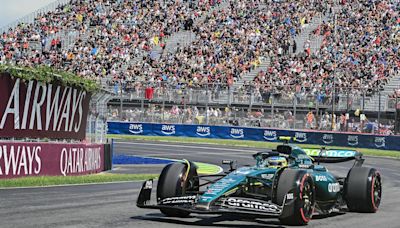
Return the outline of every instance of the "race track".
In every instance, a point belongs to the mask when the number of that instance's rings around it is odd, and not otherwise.
[[[158,210],[147,210],[139,209],[134,205],[141,183],[134,182],[129,183],[100,184],[90,185],[41,188],[14,189],[0,190],[0,227],[157,227],[161,228],[168,227],[185,227],[189,226],[208,227],[281,227],[277,219],[242,219],[232,216],[195,216],[188,218],[166,218]],[[364,214],[350,213],[323,218],[313,219],[307,227],[400,227],[400,161],[382,158],[370,158],[365,161],[365,166],[376,167],[381,173],[383,177],[383,198],[379,212],[375,214]],[[130,141],[132,142],[117,142],[114,149],[116,154],[126,154],[177,159],[185,158],[191,160],[219,165],[222,159],[238,160],[238,165],[254,164],[251,155],[260,149],[204,145]],[[149,167],[137,166],[117,166],[113,172],[132,173],[142,172],[157,173],[161,170],[163,166],[155,165]],[[351,166],[352,162],[326,166],[332,171],[340,175],[345,175]]]

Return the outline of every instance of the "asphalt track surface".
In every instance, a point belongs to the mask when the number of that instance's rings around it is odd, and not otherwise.
[[[121,183],[39,188],[14,189],[0,190],[0,227],[157,227],[161,228],[178,227],[282,227],[277,219],[246,219],[228,215],[220,216],[202,215],[185,218],[171,218],[163,216],[158,210],[146,210],[137,208],[134,203],[142,183],[134,182]],[[368,157],[364,164],[368,167],[375,167],[380,171],[383,177],[383,197],[379,213],[371,214],[346,213],[322,218],[314,218],[307,227],[391,227],[396,228],[400,227],[400,160]],[[179,159],[184,158],[195,161],[215,164],[219,165],[222,159],[238,160],[238,165],[253,165],[251,155],[261,149],[231,147],[208,145],[173,143],[145,142],[136,141],[124,142],[120,141],[115,144],[115,153]],[[138,165],[133,166],[116,166],[113,172],[128,173],[157,173],[163,168],[159,165],[145,166]],[[328,165],[329,170],[339,175],[345,175],[352,164],[351,162]]]

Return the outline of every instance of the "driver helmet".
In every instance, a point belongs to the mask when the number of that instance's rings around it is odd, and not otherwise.
[[[273,156],[268,158],[266,164],[268,167],[277,168],[283,167],[288,165],[286,158],[281,156]]]

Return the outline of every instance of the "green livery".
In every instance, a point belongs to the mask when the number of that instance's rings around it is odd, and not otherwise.
[[[362,167],[363,161],[362,154],[353,150],[326,150],[322,147],[319,151],[303,149],[297,146],[285,143],[276,147],[276,149],[259,152],[253,155],[256,164],[251,167],[243,167],[236,169],[234,161],[223,161],[223,164],[229,164],[231,168],[223,174],[202,176],[198,175],[194,163],[187,161],[183,163],[173,163],[166,166],[161,173],[157,186],[157,204],[151,204],[150,199],[153,181],[149,180],[144,183],[137,201],[137,207],[159,209],[166,215],[179,217],[187,216],[191,213],[208,214],[220,214],[251,215],[257,217],[277,217],[283,224],[304,225],[308,223],[315,214],[325,215],[338,211],[376,212],[379,206],[382,192],[381,177],[378,171],[372,168]],[[340,162],[354,160],[354,165],[348,172],[347,177],[339,177],[328,171],[320,162]]]

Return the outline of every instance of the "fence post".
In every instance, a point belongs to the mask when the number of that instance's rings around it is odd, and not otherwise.
[[[378,91],[379,100],[378,104],[379,102],[378,107],[379,105],[378,112],[378,132],[379,130],[380,121],[381,115],[381,92],[379,88]]]
[[[163,99],[162,106],[162,121],[164,124],[165,120],[165,115],[164,117],[165,111],[165,99]]]
[[[394,130],[394,134],[397,135],[399,132],[399,125],[400,127],[399,118],[399,109],[398,98],[396,94],[395,101],[395,119],[394,126],[395,126]]]
[[[122,122],[123,108],[123,95],[122,86],[122,82],[120,81],[119,85],[120,83],[120,119]]]
[[[331,98],[332,105],[331,103],[332,107],[330,108],[332,108],[331,123],[331,130],[334,131],[335,119],[335,111],[334,113],[335,105],[335,85],[332,91],[332,100]]]
[[[145,114],[144,109],[144,99],[146,98],[141,98],[141,108],[140,117],[141,115],[140,121],[143,122],[144,122],[144,112]]]
[[[294,117],[293,124],[293,129],[296,129],[297,115],[297,98],[296,94],[297,95],[296,93],[294,97],[293,100],[293,110],[294,108],[293,117]]]
[[[350,90],[348,87],[346,93],[347,97],[346,102],[347,102],[346,111],[346,118],[348,114],[349,116],[349,108],[350,110],[349,103],[350,102],[349,97]],[[346,120],[346,125],[345,130],[346,128],[346,132],[348,132],[348,120],[346,119],[345,122]]]
[[[363,91],[362,102],[362,111],[364,111],[365,107],[365,89],[361,90]]]
[[[271,94],[271,112],[272,122],[274,119],[274,96],[275,95]]]
[[[209,117],[208,113],[209,113],[208,111],[209,97],[208,83],[207,82],[206,89],[206,98],[207,96],[206,101],[206,106],[205,111],[206,123],[208,126],[209,122]]]

